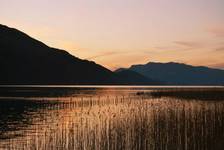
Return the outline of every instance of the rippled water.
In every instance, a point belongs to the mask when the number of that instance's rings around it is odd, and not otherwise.
[[[211,96],[205,100],[198,96],[192,97],[194,93],[187,99],[185,93],[184,97],[169,95],[154,96],[149,93],[156,92],[156,89],[144,87],[127,87],[123,88],[113,87],[96,88],[92,87],[72,87],[62,88],[50,87],[46,88],[42,87],[37,88],[31,87],[26,87],[20,88],[9,88],[1,89],[0,108],[0,149],[40,149],[53,150],[57,149],[114,150],[149,150],[167,150],[183,149],[196,150],[209,150],[224,149],[224,99],[218,95]],[[205,90],[204,93],[209,92]],[[205,97],[209,96],[204,94]]]

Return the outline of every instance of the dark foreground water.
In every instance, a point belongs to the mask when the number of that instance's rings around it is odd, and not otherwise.
[[[177,87],[173,88],[161,87],[157,88],[153,87],[6,87],[0,87],[0,149],[26,149],[54,150],[61,149],[68,150],[72,149],[79,150],[217,150],[224,150],[224,88],[206,88],[204,87],[190,88]]]

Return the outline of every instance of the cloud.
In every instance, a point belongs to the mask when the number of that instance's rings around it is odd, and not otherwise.
[[[159,51],[164,53],[165,51],[168,52],[174,51],[172,52],[181,51],[189,50],[199,47],[200,44],[198,43],[189,42],[181,41],[175,41],[172,43],[175,43],[175,45],[171,44],[173,45],[165,46],[155,46],[154,49],[159,50]]]
[[[224,26],[222,25],[223,26],[219,25],[221,26],[209,27],[211,28],[207,29],[207,31],[217,37],[219,37],[224,38]]]
[[[158,49],[167,49],[171,47],[166,46],[156,46],[153,48]]]
[[[152,47],[157,50],[161,50],[163,52],[169,50],[170,51],[171,50],[175,50],[180,48],[175,45],[171,45],[173,46],[158,46]]]
[[[175,44],[180,45],[185,47],[194,48],[202,46],[201,45],[201,44],[197,42],[187,41],[174,41]]]
[[[217,51],[224,51],[224,47],[220,47],[215,50]]]
[[[153,54],[158,53],[153,51],[147,50],[149,51],[145,50],[125,50],[127,51],[122,51],[116,52],[118,51],[107,52],[96,55],[86,58],[85,59],[89,60],[93,60],[97,58],[103,57],[107,57],[113,55],[122,55],[120,54],[125,55],[123,54],[127,55],[130,54],[135,56],[141,54]]]
[[[106,52],[108,53],[104,53],[93,56],[86,58],[87,60],[91,60],[101,57],[105,57],[118,54],[118,52]]]

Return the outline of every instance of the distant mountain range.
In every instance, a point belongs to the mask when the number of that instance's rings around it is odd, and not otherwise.
[[[209,67],[197,66],[193,66],[180,63],[171,62],[167,63],[161,63],[149,62],[149,63],[142,65],[133,65],[129,68],[125,69],[124,68],[118,69],[119,71],[126,70],[134,71],[144,76],[156,81],[159,81],[164,84],[169,85],[224,85],[224,70],[208,68]]]
[[[93,85],[128,84],[135,84],[133,85],[145,84],[149,85],[152,84],[156,84],[156,82],[150,80],[137,73],[130,72],[129,74],[124,72],[120,73],[115,73],[96,63],[91,61],[85,60],[80,59],[74,56],[63,50],[53,48],[49,47],[43,43],[32,38],[19,30],[2,25],[0,25],[0,71],[1,69],[0,78],[0,85],[13,84],[73,84],[78,85],[89,84]]]
[[[46,85],[48,84],[89,85],[159,85],[163,84],[170,85],[224,85],[224,70],[214,69],[203,67],[196,67],[184,64],[174,63],[150,63],[143,65],[134,65],[129,68],[119,69],[113,72],[102,66],[91,61],[80,59],[63,50],[52,48],[39,41],[32,38],[19,30],[2,25],[0,25],[0,85],[23,84],[35,84]]]
[[[137,72],[130,70],[124,70],[120,69],[122,70],[116,70],[115,73],[116,73],[118,77],[122,79],[120,82],[120,84],[126,84],[126,83],[134,85],[134,84],[139,85],[158,85],[162,84],[162,82],[155,80],[149,78]]]

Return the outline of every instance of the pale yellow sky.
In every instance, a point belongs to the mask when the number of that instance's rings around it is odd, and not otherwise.
[[[127,67],[133,64],[146,63],[150,61],[163,62],[167,62],[171,61],[182,62],[194,65],[205,65],[220,68],[224,68],[224,1],[222,0],[121,0],[62,0],[1,0],[0,11],[0,23],[16,28],[45,43],[50,46],[67,50],[72,54],[78,57],[95,61],[113,70],[120,67]]]

